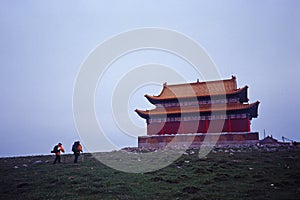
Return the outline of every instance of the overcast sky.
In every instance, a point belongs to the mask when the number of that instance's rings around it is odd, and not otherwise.
[[[252,130],[261,132],[259,137],[263,137],[263,130],[279,139],[283,136],[300,141],[300,125],[299,121],[300,105],[299,101],[300,49],[300,1],[290,1],[188,1],[171,0],[167,1],[54,1],[36,1],[20,0],[18,1],[1,1],[0,6],[0,110],[0,156],[47,154],[57,142],[62,142],[68,152],[70,152],[72,143],[80,138],[73,118],[72,103],[73,86],[81,65],[97,45],[117,34],[134,29],[146,27],[156,27],[174,30],[184,34],[196,41],[206,50],[218,68],[221,78],[229,78],[234,74],[237,78],[239,88],[248,85],[250,102],[260,101],[259,117],[252,120]],[[141,65],[150,62],[167,64],[183,74],[190,83],[201,77],[189,71],[179,68],[187,65],[178,57],[155,51],[145,51],[126,56],[116,62],[99,88],[110,95],[112,87],[126,72],[118,69],[118,65],[127,66]],[[141,126],[146,126],[144,121],[133,112],[135,108],[150,109],[152,105],[145,101],[143,94],[159,95],[161,86],[142,88],[133,95],[128,109],[132,120]],[[119,147],[137,145],[136,138],[130,137],[111,137],[112,141]],[[96,112],[99,117],[110,116],[109,109],[105,113],[98,110],[106,98],[96,95]],[[106,125],[114,132],[118,131],[114,123]]]

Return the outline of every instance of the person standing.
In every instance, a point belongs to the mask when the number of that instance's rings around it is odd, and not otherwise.
[[[61,143],[57,143],[59,144],[55,146],[53,150],[53,151],[50,152],[55,153],[56,156],[54,161],[53,164],[56,164],[56,162],[60,163],[61,162],[61,158],[60,154],[62,154],[59,152],[65,152],[65,151]]]
[[[74,154],[74,163],[77,163],[79,155],[80,155],[80,152],[84,152],[82,150],[82,145],[81,147],[80,141],[76,141],[76,143],[75,141],[72,147],[72,150]]]

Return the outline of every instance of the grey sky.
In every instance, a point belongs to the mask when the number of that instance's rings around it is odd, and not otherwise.
[[[300,26],[299,1],[162,1],[25,1],[2,1],[0,8],[0,92],[0,138],[3,143],[0,148],[0,156],[47,154],[56,142],[61,142],[69,152],[74,140],[78,139],[72,112],[72,96],[74,82],[81,65],[95,47],[108,38],[125,31],[145,27],[159,27],[175,30],[187,35],[203,46],[216,64],[222,78],[230,78],[232,74],[237,76],[238,86],[248,85],[250,102],[260,100],[259,117],[252,121],[252,129],[260,132],[262,137],[263,130],[279,139],[283,136],[300,141],[300,127],[299,119],[300,107],[299,100],[300,50]],[[176,57],[159,52],[150,51],[137,53],[121,59],[115,63],[104,85],[100,87],[109,93],[113,84],[122,75],[117,65],[128,66],[128,70],[133,65],[152,62],[166,63],[185,75],[189,81],[196,81],[197,77],[180,67],[187,65]],[[156,94],[160,93],[160,86],[151,88],[144,88],[135,94],[133,101],[136,107],[130,103],[129,108],[152,108],[144,99],[143,93]],[[136,145],[136,141],[131,138],[112,137],[112,140],[120,146]],[[144,121],[138,118],[132,110],[132,119],[139,125],[145,125]],[[100,107],[101,96],[96,95],[96,108]],[[98,116],[111,115],[108,113],[97,113]],[[111,125],[112,133],[117,130]]]

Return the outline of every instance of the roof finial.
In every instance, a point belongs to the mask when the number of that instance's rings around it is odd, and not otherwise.
[[[236,79],[236,76],[232,75],[232,79]]]
[[[164,82],[163,86],[167,86],[167,82]]]
[[[197,83],[199,83],[199,78],[197,78]]]

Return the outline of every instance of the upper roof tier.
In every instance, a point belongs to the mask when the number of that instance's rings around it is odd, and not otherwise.
[[[236,94],[247,89],[248,87],[246,86],[242,88],[237,88],[236,77],[234,76],[233,75],[231,79],[203,82],[199,82],[199,80],[196,81],[198,82],[181,84],[168,85],[165,83],[161,92],[158,96],[147,95],[146,93],[145,97],[152,103],[155,104],[160,102],[163,101],[175,99],[199,97],[206,97],[222,95],[227,95]]]

